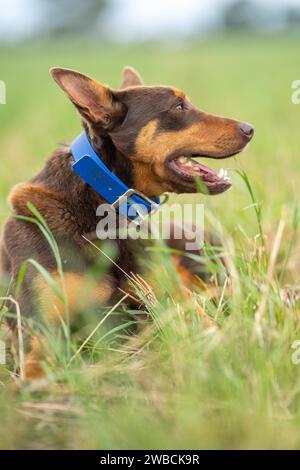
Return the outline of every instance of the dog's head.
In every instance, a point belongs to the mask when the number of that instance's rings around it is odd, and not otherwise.
[[[231,185],[229,178],[222,171],[218,173],[193,159],[204,157],[222,159],[232,156],[240,152],[252,138],[254,131],[251,125],[234,120],[209,114],[197,109],[183,92],[171,87],[157,86],[144,86],[138,74],[131,67],[124,70],[122,86],[120,90],[114,90],[85,75],[69,69],[52,68],[51,73],[54,79],[67,94],[80,113],[92,137],[99,137],[104,140],[108,139],[121,157],[130,162],[132,186],[150,197],[159,195],[164,192],[187,193],[196,192],[199,187],[209,194],[218,194],[227,190]]]

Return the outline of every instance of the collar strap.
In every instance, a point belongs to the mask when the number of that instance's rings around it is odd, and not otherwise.
[[[101,159],[101,156],[96,153],[89,140],[84,130],[71,144],[71,152],[75,161],[72,168],[77,175],[90,186],[112,206],[121,214],[130,220],[138,224],[147,216],[159,209],[160,203],[159,198],[149,198],[143,194],[130,188],[125,184],[107,167]],[[139,207],[142,208],[139,212]]]

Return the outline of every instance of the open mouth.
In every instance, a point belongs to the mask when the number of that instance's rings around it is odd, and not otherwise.
[[[231,182],[226,170],[222,168],[218,172],[194,160],[194,158],[200,158],[200,156],[185,156],[181,155],[168,161],[168,166],[175,175],[180,178],[180,182],[185,182],[188,186],[192,185],[197,188],[196,181],[198,180],[199,184],[198,184],[200,192],[206,192],[213,195],[223,193],[231,187]],[[233,155],[228,155],[229,157]]]

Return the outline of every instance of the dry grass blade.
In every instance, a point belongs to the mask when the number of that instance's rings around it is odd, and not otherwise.
[[[104,322],[116,309],[124,300],[129,297],[129,294],[125,294],[109,311],[101,320],[90,334],[84,341],[75,353],[71,358],[68,365],[70,365],[94,335],[96,332]]]
[[[96,249],[100,252],[115,266],[134,284],[140,289],[149,302],[154,306],[157,305],[157,299],[152,288],[149,283],[144,280],[141,276],[132,272],[129,274],[122,268],[106,253],[88,238],[84,235],[81,236],[85,240]],[[130,294],[127,295],[130,296]]]
[[[222,305],[226,290],[228,282],[228,277],[226,277],[224,283],[221,294],[219,301],[215,318],[216,323],[218,319],[222,309]]]
[[[101,253],[115,266],[128,278],[131,279],[130,275],[124,270],[106,253],[88,238],[84,235],[82,235],[82,238],[85,240],[97,250]]]
[[[278,255],[281,242],[284,230],[285,224],[285,220],[281,219],[278,225],[271,251],[268,267],[267,274],[267,283],[263,286],[262,291],[262,297],[259,305],[256,311],[255,316],[255,329],[258,336],[261,336],[261,323],[264,316],[267,303],[267,298],[269,290],[270,285],[273,285],[274,281],[274,271],[276,260]]]
[[[156,306],[158,302],[153,289],[151,285],[138,274],[135,274],[131,272],[131,276],[132,280],[141,291],[146,298],[151,304],[152,306]]]
[[[138,304],[140,303],[140,299],[137,299],[139,298],[133,296],[132,294],[127,292],[124,290],[120,288],[118,288],[119,291],[124,294],[127,294],[130,299],[131,299]]]
[[[0,300],[3,301],[8,301],[12,302],[15,306],[16,310],[17,322],[18,346],[19,356],[19,363],[20,375],[19,377],[22,382],[26,379],[25,374],[25,360],[24,345],[22,327],[22,322],[20,309],[19,304],[17,301],[10,296],[6,297],[1,297]]]
[[[35,410],[40,411],[46,413],[60,413],[64,414],[66,413],[73,414],[78,416],[82,416],[83,414],[82,410],[69,401],[64,402],[60,400],[61,401],[52,401],[30,402],[25,402],[22,404],[22,408],[28,410]]]

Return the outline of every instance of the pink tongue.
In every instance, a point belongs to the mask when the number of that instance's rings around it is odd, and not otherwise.
[[[181,170],[190,175],[196,177],[198,176],[204,179],[215,180],[220,180],[220,179],[216,172],[213,170],[197,162],[190,160],[186,162],[182,162],[178,160],[177,159],[176,164]]]
[[[180,161],[177,158],[176,162],[176,166],[184,173],[192,177],[196,178],[200,178],[205,185],[207,189],[210,194],[218,194],[223,192],[227,190],[231,187],[231,183],[227,180],[218,176],[217,172],[199,163],[192,160],[185,162]]]

